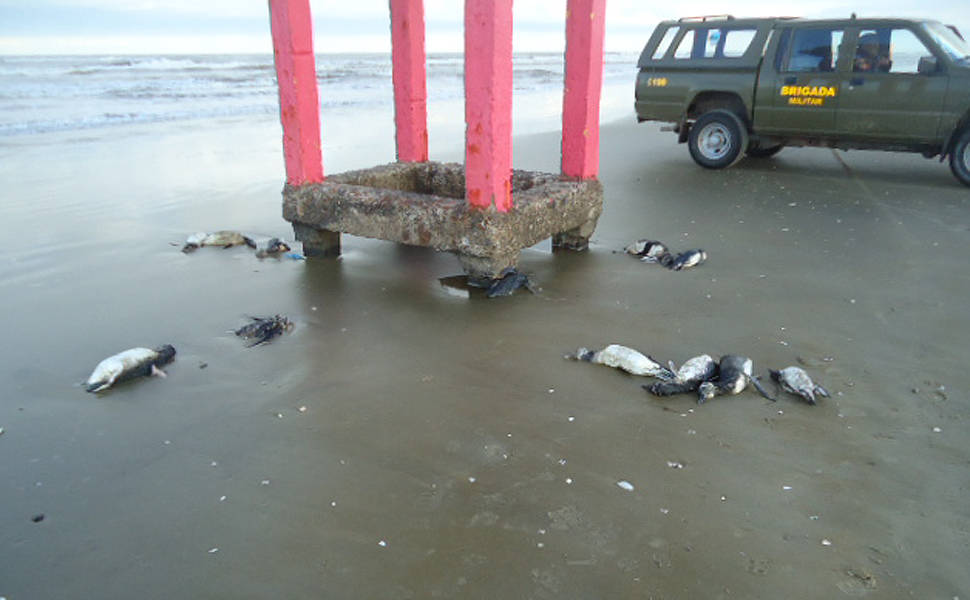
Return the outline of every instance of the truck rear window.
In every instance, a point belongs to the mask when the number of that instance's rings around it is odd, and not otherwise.
[[[723,46],[723,56],[731,58],[744,56],[756,34],[756,30],[752,29],[739,29],[737,30],[728,30],[725,34],[725,40]]]
[[[679,25],[668,28],[653,54],[652,59],[657,60],[663,57],[666,53],[678,32],[679,32]]]
[[[674,54],[674,59],[702,59],[739,58],[745,55],[757,33],[756,29],[698,28],[686,31],[678,44]],[[668,31],[654,55],[655,59],[662,56],[661,48],[670,43],[667,39]]]
[[[843,30],[822,28],[795,29],[791,41],[791,53],[785,70],[791,72],[830,72],[835,70],[836,63],[843,36]]]

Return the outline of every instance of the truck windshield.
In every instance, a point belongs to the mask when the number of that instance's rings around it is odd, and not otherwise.
[[[932,37],[941,49],[953,60],[965,63],[970,63],[970,45],[962,39],[951,29],[939,23],[924,23],[925,29]]]

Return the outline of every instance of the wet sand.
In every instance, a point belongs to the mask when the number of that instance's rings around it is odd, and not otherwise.
[[[524,252],[519,266],[539,282],[543,291],[495,301],[443,288],[437,279],[461,272],[453,256],[345,235],[341,260],[259,260],[246,248],[180,253],[177,246],[192,231],[234,228],[292,237],[279,213],[282,166],[278,128],[219,123],[177,131],[127,130],[111,140],[64,134],[0,147],[4,191],[0,283],[7,333],[0,370],[7,387],[0,405],[0,597],[27,598],[838,598],[970,598],[970,467],[967,368],[970,195],[941,164],[912,155],[792,149],[718,173],[697,168],[668,132],[626,121],[604,127],[601,172],[606,206],[589,253],[551,254],[548,242]],[[697,354],[746,353],[759,374],[800,361],[833,395],[814,408],[782,394],[774,404],[750,391],[697,406],[692,395],[655,399],[639,388],[645,381],[607,368],[563,360],[564,352],[616,342],[677,363]],[[126,347],[164,343],[179,350],[166,378],[137,381],[96,396],[78,387],[99,360]],[[624,256],[621,248],[640,236],[662,240],[675,250],[703,247],[711,258],[699,268],[676,273]],[[251,314],[279,313],[297,322],[293,333],[249,350],[229,332]],[[516,140],[516,167],[556,171],[559,145],[552,133]],[[328,170],[370,166],[373,156],[330,160]]]

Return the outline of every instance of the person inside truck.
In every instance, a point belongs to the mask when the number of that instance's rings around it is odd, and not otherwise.
[[[860,36],[853,66],[853,72],[889,72],[892,62],[889,56],[889,47],[881,45],[877,33],[867,33]]]

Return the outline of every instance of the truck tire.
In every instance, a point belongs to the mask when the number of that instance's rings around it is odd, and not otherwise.
[[[950,153],[950,164],[951,170],[956,178],[965,185],[970,186],[970,127],[961,133],[958,138]]]
[[[777,145],[765,147],[757,146],[753,146],[746,151],[746,156],[753,158],[768,158],[773,156],[784,148],[784,144],[777,144]]]
[[[748,147],[748,131],[738,116],[727,110],[717,109],[702,114],[690,129],[688,137],[688,148],[692,158],[700,166],[711,169],[719,169],[728,167],[736,162],[742,155],[743,150]]]

